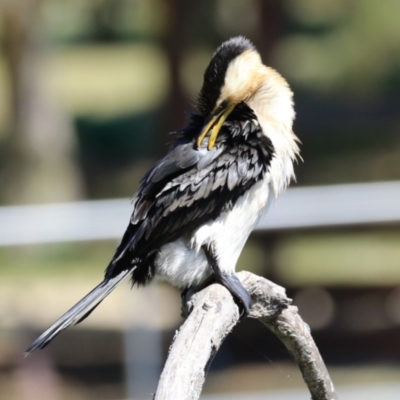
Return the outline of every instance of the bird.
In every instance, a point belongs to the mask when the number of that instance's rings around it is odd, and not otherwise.
[[[132,201],[133,211],[124,235],[105,271],[104,280],[60,318],[28,347],[26,354],[45,347],[63,330],[84,320],[121,282],[130,277],[132,284],[147,285],[156,276],[183,291],[204,287],[211,282],[220,283],[228,289],[239,307],[242,318],[247,316],[252,305],[250,295],[236,275],[237,260],[250,234],[273,200],[285,191],[291,180],[295,178],[294,163],[300,157],[299,140],[293,131],[294,111],[293,94],[286,80],[274,69],[262,63],[260,54],[250,40],[241,35],[223,42],[215,51],[204,73],[203,83],[195,103],[195,110],[188,119],[187,126],[172,133],[172,142],[168,153],[145,174]]]

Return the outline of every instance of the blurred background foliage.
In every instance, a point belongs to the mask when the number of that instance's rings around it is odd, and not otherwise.
[[[238,33],[249,37],[259,49],[265,62],[283,74],[294,90],[297,115],[294,128],[302,143],[303,162],[296,166],[297,186],[393,180],[400,180],[400,3],[396,0],[371,1],[319,0],[0,0],[0,204],[4,206],[132,196],[143,173],[167,150],[168,133],[184,125],[202,81],[203,71],[217,45]],[[129,307],[120,304],[141,302],[139,292],[117,294],[80,329],[71,331],[49,348],[48,355],[21,361],[19,356],[34,332],[41,330],[96,283],[116,244],[112,242],[97,242],[0,248],[0,316],[2,323],[0,334],[0,398],[39,399],[122,398],[126,395],[121,338]],[[312,328],[339,383],[391,380],[399,372],[400,355],[377,344],[390,341],[400,333],[400,277],[399,230],[394,226],[363,230],[330,230],[254,235],[241,258],[239,267],[253,270],[287,286]],[[213,392],[302,386],[300,377],[287,379],[287,375],[297,374],[282,349],[260,348],[257,352],[247,344],[267,333],[251,325],[239,328],[243,341],[231,338],[215,361],[217,370],[211,376],[206,390]],[[179,321],[179,299],[170,288],[162,288],[165,298],[174,298],[162,322],[149,325],[165,332],[165,349]],[[105,346],[117,348],[115,355],[100,356]],[[133,322],[139,327],[145,319],[137,310]],[[259,376],[268,373],[273,377],[269,383]],[[266,363],[264,355],[281,362]],[[231,385],[232,376],[239,386]],[[347,367],[355,380],[349,378]]]

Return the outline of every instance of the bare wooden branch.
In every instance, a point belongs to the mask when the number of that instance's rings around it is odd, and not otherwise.
[[[205,370],[225,338],[239,320],[239,312],[238,308],[229,292],[220,285],[215,284],[191,296],[187,304],[183,304],[183,308],[190,310],[190,314],[175,336],[154,397],[155,400],[194,400],[199,398],[205,377]],[[313,340],[308,327],[297,313],[297,308],[290,305],[291,301],[287,297],[283,288],[263,278],[246,271],[238,273],[239,278],[252,297],[253,305],[249,316],[258,319],[274,333],[284,344],[290,352],[298,365],[311,394],[313,400],[336,400],[337,396],[325,365]]]
[[[204,290],[192,296],[189,306],[192,310],[189,316],[176,334],[167,360],[159,382],[155,396],[155,400],[177,399],[198,399],[205,379],[204,371],[207,365],[220,346],[223,340],[239,320],[239,312],[229,292],[223,287],[219,285],[211,285]]]
[[[258,319],[267,327],[282,341],[293,357],[302,372],[303,378],[309,389],[313,400],[333,400],[337,399],[333,384],[317,347],[311,335],[310,328],[299,316],[297,307],[290,305],[291,300],[286,297],[285,290],[264,278],[257,276],[246,271],[239,273],[239,277],[244,285],[251,294],[254,304],[250,313],[250,317]],[[285,299],[282,304],[282,297],[274,296],[277,292],[278,288],[282,291],[278,293]],[[286,305],[284,308],[277,306],[276,303]]]

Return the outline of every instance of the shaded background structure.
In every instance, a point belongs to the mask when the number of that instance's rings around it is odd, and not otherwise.
[[[144,172],[166,151],[169,139],[167,133],[184,125],[202,81],[203,72],[215,48],[227,38],[241,34],[250,38],[260,51],[264,62],[281,72],[293,88],[297,115],[294,128],[302,143],[303,161],[296,166],[297,187],[400,180],[400,3],[396,0],[371,1],[315,0],[0,0],[0,205],[5,207],[117,198],[130,198]],[[0,247],[0,399],[106,399],[149,398],[176,328],[181,324],[179,292],[159,282],[145,289],[118,288],[81,326],[67,331],[47,349],[23,360],[22,353],[33,338],[98,282],[117,243],[109,240]],[[388,223],[370,226],[325,227],[253,233],[237,267],[260,274],[286,287],[309,325],[337,385],[371,384],[394,385],[400,375],[400,225]],[[282,345],[255,321],[244,321],[226,341],[209,370],[204,393],[225,394],[301,388],[307,396],[299,374]]]

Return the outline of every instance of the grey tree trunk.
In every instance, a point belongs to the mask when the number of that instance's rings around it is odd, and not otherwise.
[[[40,22],[38,18],[41,2],[37,0],[2,0],[4,43],[4,53],[8,69],[11,98],[11,113],[5,139],[2,144],[3,162],[1,173],[1,201],[7,203],[32,203],[76,200],[81,197],[82,187],[79,173],[74,160],[75,140],[72,122],[68,114],[59,105],[49,86],[46,71],[45,58],[46,54],[40,34]]]

